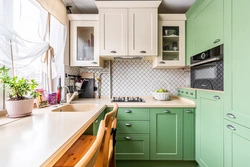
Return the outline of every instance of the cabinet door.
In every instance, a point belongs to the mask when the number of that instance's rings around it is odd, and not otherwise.
[[[217,93],[204,91],[198,91],[197,96],[196,120],[196,160],[201,167],[223,167],[223,96],[221,93]]]
[[[117,143],[116,144],[116,159],[119,160],[149,160],[149,135],[147,134],[117,134],[116,139]]]
[[[128,23],[127,17],[128,13],[127,9],[100,9],[99,18],[100,16],[100,55],[109,56],[123,55],[127,55],[128,54],[127,50],[128,36],[127,31],[128,33],[127,21]]]
[[[186,60],[185,58],[186,62],[186,66],[190,65],[190,57],[194,55],[193,52],[193,50],[194,46],[193,48],[194,42],[193,37],[194,33],[193,28],[193,16],[189,16],[191,17],[187,19],[186,24]]]
[[[178,67],[185,66],[185,21],[159,21],[159,42],[158,52],[159,50],[159,56],[157,56],[157,60],[156,64],[153,65],[156,67]]]
[[[225,155],[224,166],[227,167],[246,167],[250,166],[250,161],[249,157],[250,153],[250,129],[234,123],[226,120],[224,122],[224,137]]]
[[[93,125],[93,135],[95,135],[96,136],[98,132],[99,127],[101,120],[103,120],[105,115],[105,111],[103,111],[94,122]]]
[[[195,14],[193,22],[193,41],[194,45],[193,46],[194,54],[196,54],[204,51],[214,47],[223,43],[223,0],[208,0],[210,1],[205,1],[200,5]]]
[[[99,66],[99,25],[98,21],[70,21],[70,66]]]
[[[153,160],[181,160],[182,158],[182,130],[183,132],[182,124],[183,118],[182,109],[172,108],[160,108],[156,109],[152,109],[150,112],[150,141],[151,145],[150,146],[151,150],[150,152],[152,161]]]
[[[249,95],[250,75],[249,76],[250,68],[249,64],[250,60],[250,55],[249,57],[250,49],[249,45],[250,37],[250,22],[249,18],[250,12],[249,8],[250,4],[250,1],[246,0],[228,0],[224,1],[225,5],[225,43],[224,47],[225,53],[224,59],[225,63],[225,110],[224,118],[229,119],[245,126],[250,127]]]
[[[155,8],[149,8],[145,9],[128,9],[129,11],[129,55],[149,56],[153,55],[157,55],[157,41],[158,37],[157,34],[158,20],[158,16],[157,9]]]

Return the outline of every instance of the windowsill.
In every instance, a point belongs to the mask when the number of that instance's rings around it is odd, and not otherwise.
[[[6,117],[7,111],[5,110],[1,111],[0,112],[0,126],[2,126],[9,123],[19,120],[21,118],[10,118]]]

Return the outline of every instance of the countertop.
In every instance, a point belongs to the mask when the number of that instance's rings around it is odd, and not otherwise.
[[[111,103],[109,98],[93,98],[91,99],[78,99],[72,102],[75,103],[93,103],[98,104],[97,107],[90,111],[86,112],[51,112],[52,109],[56,109],[54,105],[43,109],[34,109],[31,116],[19,119],[12,119],[4,117],[0,117],[0,134],[1,138],[0,143],[0,166],[8,167],[25,166],[23,167],[52,166],[59,158],[75,141],[94,121],[106,107],[112,107],[114,103]],[[155,100],[151,97],[144,97],[146,102],[142,103],[118,103],[119,107],[180,107],[191,108],[195,107],[195,103],[193,101],[177,97],[171,97],[171,101],[159,101]],[[12,121],[8,123],[8,119]]]

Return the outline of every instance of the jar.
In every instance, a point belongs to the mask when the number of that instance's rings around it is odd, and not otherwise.
[[[57,93],[55,92],[48,94],[48,98],[49,104],[53,105],[57,104]]]

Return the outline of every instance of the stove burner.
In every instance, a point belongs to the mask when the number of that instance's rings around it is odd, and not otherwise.
[[[145,102],[145,100],[139,97],[113,97],[111,101],[112,102]]]

